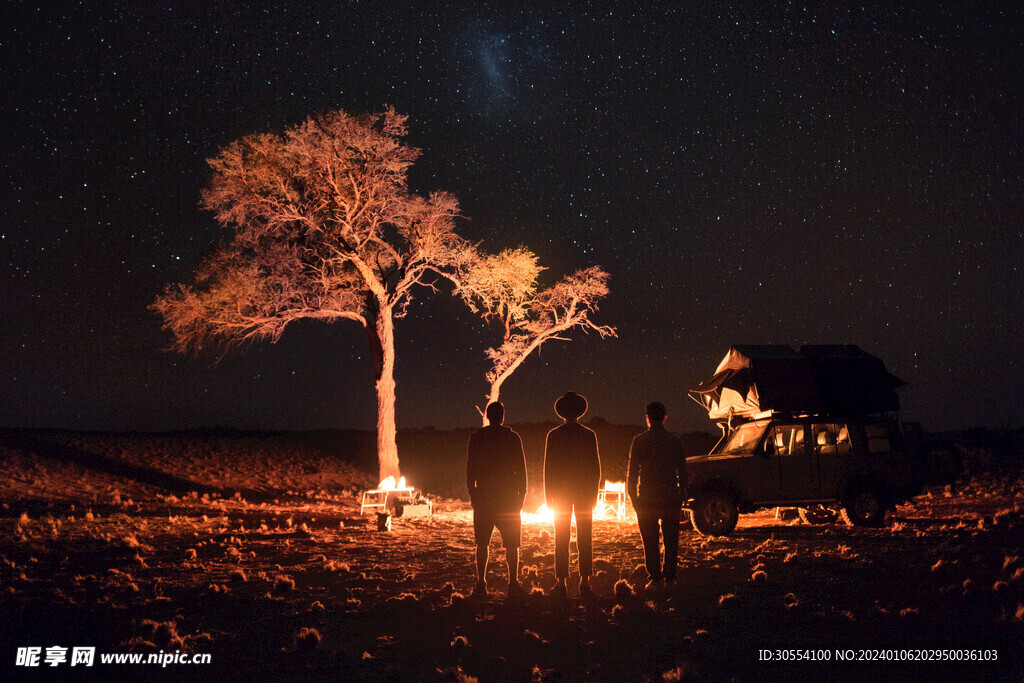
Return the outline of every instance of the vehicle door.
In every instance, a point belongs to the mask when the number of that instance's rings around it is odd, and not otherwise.
[[[825,498],[838,498],[848,470],[851,447],[850,427],[844,422],[821,422],[811,424],[812,444],[817,460],[821,495]]]
[[[781,477],[779,466],[779,458],[775,455],[770,430],[762,443],[761,442],[756,451],[746,458],[743,464],[742,484],[750,501],[756,503],[779,500],[782,495]]]
[[[718,454],[722,459],[715,464],[723,466],[715,469],[727,478],[735,477],[735,482],[749,501],[756,502],[771,500],[777,500],[781,494],[781,490],[778,460],[770,449],[766,447],[769,440],[766,435],[770,432],[770,426],[764,422],[744,424],[734,431]]]
[[[810,447],[807,435],[807,425],[801,422],[775,424],[770,438],[779,467],[781,484],[781,500],[813,500],[820,497],[820,486],[816,455]]]

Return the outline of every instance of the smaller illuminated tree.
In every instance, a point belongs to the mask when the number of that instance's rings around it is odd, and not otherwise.
[[[530,355],[549,340],[570,341],[568,335],[575,327],[587,332],[595,332],[602,337],[617,336],[614,327],[594,323],[589,316],[597,310],[597,303],[608,294],[608,273],[596,266],[580,270],[545,289],[538,289],[538,277],[543,270],[534,254],[523,246],[493,255],[479,255],[470,262],[463,265],[463,273],[456,290],[470,307],[486,320],[499,323],[504,330],[501,346],[487,349],[486,353],[492,364],[486,375],[489,391],[485,405],[499,400],[502,386]],[[484,410],[478,407],[486,427],[487,422]]]

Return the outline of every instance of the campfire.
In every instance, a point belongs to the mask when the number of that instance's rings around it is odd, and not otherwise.
[[[543,504],[533,513],[529,513],[524,510],[520,512],[522,522],[527,524],[542,523],[553,524],[554,518],[554,511],[545,504]]]
[[[389,476],[378,484],[378,489],[389,491],[400,491],[413,490],[406,486],[406,479],[403,475],[397,482],[393,476]]]
[[[376,489],[367,490],[363,492],[360,514],[365,514],[368,510],[386,516],[403,517],[428,516],[432,513],[432,502],[416,489],[408,485],[404,476],[396,481],[393,476],[389,476],[379,483]]]

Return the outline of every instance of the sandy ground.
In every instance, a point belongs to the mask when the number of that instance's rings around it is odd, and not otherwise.
[[[568,601],[542,594],[554,582],[552,534],[549,524],[524,525],[521,578],[528,595],[507,600],[504,561],[492,562],[491,592],[484,600],[468,596],[474,582],[471,512],[466,502],[434,496],[434,516],[396,519],[387,533],[359,513],[359,496],[375,479],[343,454],[284,436],[112,435],[16,432],[0,440],[0,632],[0,673],[99,679],[148,677],[383,680],[757,680],[824,676],[832,679],[965,677],[1015,681],[1024,680],[1024,481],[1019,470],[974,474],[960,490],[936,489],[892,512],[884,529],[805,525],[767,511],[742,516],[738,530],[726,538],[705,538],[683,527],[679,584],[672,590],[645,592],[640,541],[633,518],[595,524],[596,598],[580,599],[571,580]],[[210,665],[102,665],[28,668],[16,666],[18,648],[95,646],[97,653],[174,652],[210,654]],[[979,657],[989,661],[838,662],[839,655],[856,657]],[[504,556],[495,533],[492,558]]]

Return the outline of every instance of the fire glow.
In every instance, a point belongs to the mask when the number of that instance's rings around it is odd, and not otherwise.
[[[379,483],[377,489],[385,491],[410,491],[413,489],[407,486],[406,479],[403,475],[397,482],[393,476],[389,476]]]
[[[543,504],[533,513],[529,513],[524,510],[520,512],[522,522],[529,524],[542,523],[553,524],[554,518],[554,511],[545,504]]]
[[[593,511],[593,519],[598,520],[605,520],[624,521],[625,515],[625,482],[612,482],[606,481],[604,487],[599,491],[598,502]],[[523,524],[553,524],[554,518],[554,511],[543,503],[533,514],[522,510],[520,514]],[[573,515],[573,523],[575,523],[575,515]]]

